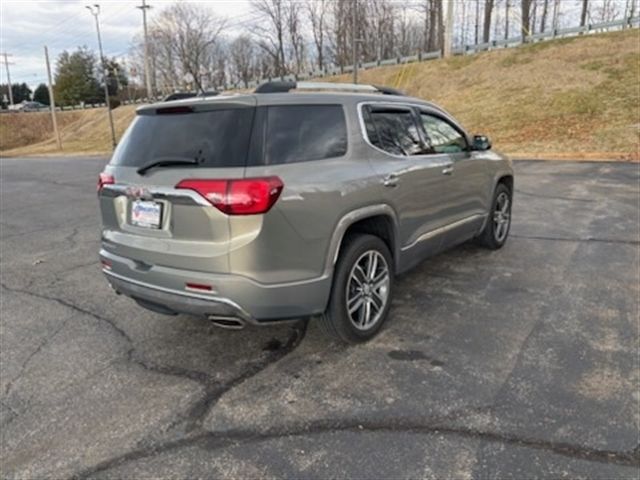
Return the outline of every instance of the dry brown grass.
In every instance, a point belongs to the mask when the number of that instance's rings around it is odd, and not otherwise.
[[[512,49],[498,50],[481,54],[400,66],[385,67],[361,72],[362,83],[382,84],[399,88],[411,95],[436,102],[457,117],[471,132],[489,134],[495,147],[514,156],[528,157],[637,160],[639,155],[640,133],[640,30],[634,30],[572,38],[534,44]],[[335,81],[349,81],[349,74],[331,79]]]
[[[543,42],[512,49],[497,50],[480,54],[399,66],[383,67],[361,72],[361,82],[399,87],[412,95],[436,102],[454,114],[471,132],[489,134],[496,149],[517,157],[565,159],[563,158],[638,160],[640,148],[640,30],[631,30]],[[47,114],[0,115],[0,151],[4,156],[57,153]],[[83,111],[63,112],[59,117],[62,125],[64,153],[106,153],[110,151],[109,131],[106,112],[103,108]],[[118,138],[134,116],[134,107],[123,106],[114,110]],[[332,77],[331,81],[350,81],[350,75]]]
[[[111,141],[106,108],[93,109],[59,112],[57,116],[63,148],[61,153],[57,148],[49,113],[30,113],[4,114],[0,116],[0,151],[3,156],[11,156],[61,154],[103,154],[111,151]],[[120,138],[135,115],[135,106],[121,106],[113,111],[115,129],[117,138]],[[34,123],[38,128],[33,128]]]

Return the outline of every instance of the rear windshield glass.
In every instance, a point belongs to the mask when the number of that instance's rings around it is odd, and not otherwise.
[[[347,133],[344,113],[341,105],[289,105],[285,106],[268,106],[268,112],[265,155],[265,164],[270,165],[310,161],[342,156],[347,152]]]
[[[144,114],[138,115],[117,146],[111,161],[111,165],[139,167],[157,160],[196,159],[201,167],[232,167],[245,166],[253,116],[255,108],[234,108],[230,109],[188,113],[164,114]]]

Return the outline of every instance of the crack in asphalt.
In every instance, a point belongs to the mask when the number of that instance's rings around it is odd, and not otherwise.
[[[640,241],[634,240],[612,239],[589,237],[581,238],[559,237],[540,236],[532,235],[521,235],[512,233],[510,236],[516,238],[536,240],[555,241],[579,243],[588,243],[592,242],[601,243],[625,244],[632,245],[640,245]]]
[[[101,322],[107,323],[121,338],[132,344],[134,343],[127,333],[112,320],[97,314],[91,311],[78,306],[68,301],[59,298],[37,293],[23,289],[11,287],[0,281],[0,287],[10,292],[15,293],[22,294],[49,301],[52,301],[77,312],[87,315]]]
[[[27,366],[34,357],[54,338],[58,335],[67,324],[72,317],[70,316],[62,321],[60,325],[49,335],[42,340],[36,348],[32,351],[21,365],[20,365],[18,373],[15,378],[14,378],[7,383],[4,394],[6,396],[9,394],[13,386],[22,376]]]
[[[35,233],[45,232],[47,231],[64,229],[66,230],[70,228],[70,226],[65,224],[64,225],[54,226],[49,226],[41,228],[23,232],[19,232],[1,236],[0,237],[1,240],[6,240],[11,238],[34,234]],[[82,224],[78,224],[72,227],[79,228],[90,227],[92,226],[98,228],[95,221],[96,215],[92,214],[93,215],[89,215],[76,218],[76,220],[80,219],[91,218],[95,220],[90,223]],[[5,224],[5,228],[14,228],[17,226]]]
[[[0,405],[1,405],[7,409],[11,415],[11,417],[6,421],[0,424],[0,426],[5,427],[10,423],[16,418],[20,417],[20,413],[18,412],[13,408],[5,402],[2,400],[0,400]]]
[[[435,435],[450,435],[469,439],[546,451],[563,456],[598,463],[614,464],[629,467],[640,467],[640,446],[628,451],[613,451],[594,448],[563,442],[557,442],[524,437],[512,434],[474,428],[450,426],[442,422],[441,417],[426,423],[406,418],[392,418],[382,421],[375,419],[357,419],[339,420],[325,419],[306,423],[283,426],[262,431],[235,429],[222,432],[203,432],[189,437],[181,438],[131,451],[73,475],[73,479],[85,479],[135,461],[154,458],[159,455],[194,446],[213,451],[236,445],[240,442],[245,446],[258,443],[286,438],[318,435],[339,432],[366,433],[385,433]],[[463,408],[464,413],[469,411]]]
[[[187,442],[209,433],[202,430],[202,422],[208,413],[215,405],[222,396],[237,386],[261,372],[271,365],[277,362],[295,350],[306,334],[307,323],[303,320],[291,326],[291,333],[286,342],[277,349],[269,350],[260,360],[256,361],[244,368],[241,374],[225,382],[219,382],[207,373],[169,365],[159,365],[144,359],[136,349],[133,339],[111,319],[102,316],[62,299],[18,288],[10,287],[4,283],[0,282],[0,287],[9,292],[22,294],[57,303],[78,313],[87,315],[101,322],[105,322],[125,341],[131,345],[125,356],[127,361],[153,373],[189,379],[198,383],[206,388],[204,393],[184,414],[179,414],[177,420],[170,425],[168,430],[188,434],[183,439],[166,442],[170,444],[182,441]],[[12,380],[6,390],[10,390],[12,384],[20,378],[27,363],[40,352],[49,339],[57,335],[72,317],[68,317],[56,331],[44,342],[30,354],[16,379]]]
[[[65,300],[58,298],[8,286],[0,281],[0,287],[10,292],[22,294],[57,303],[74,311],[91,317],[99,321],[107,324],[120,338],[131,346],[125,356],[130,361],[146,370],[165,375],[171,375],[198,381],[202,381],[201,372],[182,369],[175,367],[165,367],[153,364],[139,357],[136,351],[135,343],[131,337],[111,319],[97,314],[89,310],[85,309]]]
[[[239,375],[225,382],[213,381],[209,375],[199,372],[194,377],[193,372],[174,367],[152,366],[142,362],[141,366],[162,373],[166,372],[173,375],[185,376],[199,382],[206,387],[204,395],[191,406],[185,413],[180,415],[167,429],[187,434],[178,438],[165,441],[159,444],[153,444],[132,450],[113,458],[104,461],[90,468],[73,475],[72,478],[82,479],[113,468],[123,463],[147,456],[147,452],[160,452],[191,445],[216,434],[203,430],[202,423],[206,416],[220,399],[224,395],[239,385],[260,373],[294,351],[299,345],[306,334],[307,322],[301,321],[291,326],[291,333],[286,342],[280,348],[270,351],[262,359],[251,364]],[[140,442],[143,446],[145,441]]]

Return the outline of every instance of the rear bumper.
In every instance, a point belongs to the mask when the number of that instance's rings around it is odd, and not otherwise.
[[[133,260],[116,255],[103,249],[100,253],[101,258],[108,261],[112,268],[102,268],[110,284],[116,291],[132,298],[148,308],[167,314],[183,313],[200,316],[231,317],[239,318],[245,323],[257,325],[276,321],[309,316],[323,312],[326,307],[331,285],[330,276],[305,281],[276,284],[261,284],[242,276],[185,271],[166,267],[145,265],[141,266]],[[184,288],[187,282],[191,282],[214,286],[211,292],[195,292]]]

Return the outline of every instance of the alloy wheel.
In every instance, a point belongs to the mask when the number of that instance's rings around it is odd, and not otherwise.
[[[509,195],[503,191],[497,196],[495,209],[493,214],[494,230],[494,237],[497,242],[501,243],[505,240],[509,230],[511,216]]]
[[[390,284],[390,274],[388,265],[384,256],[376,250],[368,250],[361,255],[352,267],[346,286],[346,307],[349,319],[358,330],[367,330],[377,323],[382,316],[388,301]]]

